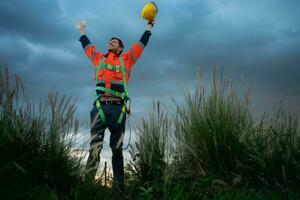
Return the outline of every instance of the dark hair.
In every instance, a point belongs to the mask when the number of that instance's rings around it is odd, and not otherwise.
[[[118,40],[119,44],[122,49],[124,49],[124,46],[122,41],[120,41],[122,40],[116,37],[113,37],[109,40],[112,41],[114,39]]]

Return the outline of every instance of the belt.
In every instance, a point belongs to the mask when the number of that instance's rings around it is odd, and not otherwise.
[[[117,97],[111,96],[101,96],[99,100],[102,101],[121,101],[122,99]]]
[[[117,105],[122,105],[123,103],[121,100],[119,101],[103,100],[99,102],[101,102],[101,104],[104,104]]]

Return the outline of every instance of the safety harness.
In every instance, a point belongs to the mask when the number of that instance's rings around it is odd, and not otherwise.
[[[120,98],[123,100],[123,104],[121,112],[119,117],[117,121],[119,123],[121,123],[126,113],[130,114],[130,99],[128,95],[127,85],[126,80],[126,75],[125,71],[124,62],[121,56],[120,55],[119,59],[121,66],[115,66],[108,64],[104,64],[105,57],[102,58],[99,65],[96,69],[96,80],[98,80],[98,73],[99,73],[101,69],[107,69],[113,71],[120,72],[120,68],[121,68],[122,76],[122,84],[124,88],[124,92],[119,92],[106,87],[96,86],[96,93],[97,97],[96,101],[96,105],[100,118],[101,119],[103,123],[107,123],[105,115],[101,106],[100,97],[100,95],[98,95],[97,91],[101,91],[112,95]],[[126,108],[127,102],[129,102],[129,106],[128,109]]]

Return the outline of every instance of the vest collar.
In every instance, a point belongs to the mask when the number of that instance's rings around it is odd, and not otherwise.
[[[114,53],[112,52],[109,52],[103,56],[106,56],[104,57],[110,58],[114,58],[112,59],[117,58],[119,57]]]

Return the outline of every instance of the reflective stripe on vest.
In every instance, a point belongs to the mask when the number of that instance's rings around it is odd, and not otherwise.
[[[129,77],[130,71],[129,69],[125,69],[124,62],[122,58],[120,56],[119,59],[121,66],[116,66],[108,64],[104,64],[104,62],[106,58],[104,57],[103,57],[100,62],[99,66],[96,68],[95,77],[97,81],[99,77],[99,73],[101,69],[107,69],[111,71],[122,72],[122,64],[124,69],[124,70],[128,75]],[[125,76],[126,78],[126,73]],[[122,63],[121,61],[122,59]]]

